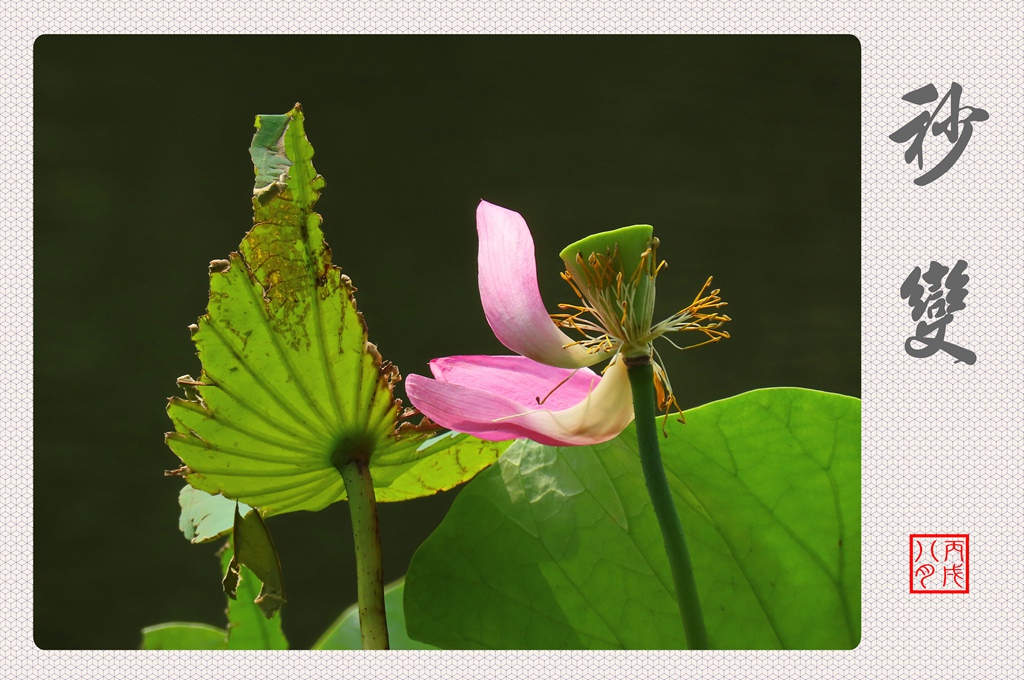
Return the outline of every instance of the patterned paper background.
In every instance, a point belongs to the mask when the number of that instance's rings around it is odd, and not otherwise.
[[[1024,290],[1024,208],[1024,49],[1024,15],[1009,2],[804,3],[792,2],[682,4],[654,2],[380,3],[47,3],[16,2],[4,5],[2,206],[3,410],[3,591],[2,664],[4,677],[158,678],[187,676],[230,678],[328,677],[526,677],[607,678],[634,677],[902,677],[1014,677],[1021,664],[1019,633],[1024,623],[1024,583],[1017,555],[1022,533],[1022,488],[1024,329],[1020,313]],[[863,380],[864,416],[863,641],[849,652],[335,653],[326,652],[238,653],[53,652],[37,650],[32,639],[32,127],[32,43],[40,34],[71,33],[436,33],[850,33],[862,41],[863,77]],[[963,86],[963,105],[985,108],[991,119],[978,123],[963,156],[945,176],[923,188],[912,182],[921,172],[903,161],[904,146],[887,138],[921,110],[900,97],[932,82],[942,97],[954,80]],[[898,289],[910,270],[935,260],[951,267],[959,258],[969,262],[966,307],[950,326],[946,338],[977,353],[976,365],[955,364],[946,354],[915,360],[902,347],[915,326]],[[970,533],[971,589],[968,595],[913,595],[908,593],[908,538],[911,533]],[[925,148],[926,170],[948,146],[941,138],[929,138]]]

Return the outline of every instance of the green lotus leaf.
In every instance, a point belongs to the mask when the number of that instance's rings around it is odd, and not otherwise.
[[[236,504],[243,517],[253,510],[248,506],[218,495],[212,495],[185,484],[179,494],[179,504],[181,508],[179,527],[187,540],[195,544],[208,542],[230,534],[234,526]]]
[[[253,198],[254,223],[235,254],[211,263],[208,312],[190,329],[203,367],[199,378],[178,378],[186,397],[170,399],[167,410],[175,429],[166,435],[167,444],[185,464],[178,471],[193,487],[259,508],[263,517],[298,510],[318,510],[347,496],[339,469],[351,460],[368,460],[377,501],[394,501],[432,494],[461,484],[498,458],[503,446],[463,435],[431,439],[436,433],[431,423],[412,424],[391,390],[401,378],[396,367],[383,359],[368,339],[366,325],[356,306],[353,284],[331,261],[331,251],[323,239],[320,216],[312,210],[325,183],[312,166],[313,150],[305,136],[302,108],[297,105],[289,114],[258,116],[251,150],[256,176]]]
[[[410,636],[445,649],[679,649],[686,645],[660,531],[644,483],[633,427],[602,445],[556,448],[521,440],[461,491],[446,518],[415,554],[406,577],[405,611]],[[689,546],[710,644],[715,649],[851,649],[860,639],[860,403],[858,399],[802,389],[781,388],[754,391],[686,411],[686,425],[668,421],[669,438],[660,440],[663,459]]]

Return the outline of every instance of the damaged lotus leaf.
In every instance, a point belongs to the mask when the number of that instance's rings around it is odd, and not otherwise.
[[[179,527],[187,539],[194,544],[207,542],[232,534],[235,548],[233,556],[224,568],[223,586],[227,595],[234,600],[236,596],[242,566],[247,567],[257,575],[263,586],[254,601],[268,619],[285,603],[280,561],[269,532],[258,511],[246,505],[219,495],[211,495],[186,484],[179,495],[180,514]]]
[[[287,650],[289,645],[282,628],[282,617],[280,613],[268,618],[266,610],[259,604],[259,595],[266,591],[266,586],[254,572],[244,565],[239,568],[234,596],[229,594],[227,599],[228,637],[227,650]],[[237,542],[232,538],[220,553],[220,565],[222,573],[230,572],[237,559]],[[250,517],[258,514],[252,512]]]
[[[243,566],[247,567],[263,583],[260,592],[252,599],[267,619],[271,618],[286,602],[284,594],[282,570],[278,554],[264,522],[258,511],[248,513],[244,518],[236,505],[234,516],[233,539],[234,552],[226,568],[222,584],[226,595],[236,600]]]
[[[190,329],[203,367],[199,378],[178,378],[186,398],[171,398],[167,409],[176,431],[167,434],[166,442],[185,464],[178,471],[193,487],[259,508],[264,516],[299,510],[318,510],[347,496],[339,469],[349,462],[368,461],[377,501],[394,501],[434,494],[467,480],[496,459],[505,447],[463,435],[435,437],[433,425],[413,425],[391,392],[401,375],[367,340],[366,324],[356,307],[353,284],[331,261],[331,251],[323,239],[320,216],[312,210],[324,183],[311,164],[313,150],[304,134],[302,108],[297,105],[289,114],[258,116],[251,151],[256,173],[253,201],[254,225],[229,259],[211,262],[208,312]]]

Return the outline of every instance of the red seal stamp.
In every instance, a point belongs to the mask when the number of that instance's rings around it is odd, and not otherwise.
[[[969,534],[910,534],[910,593],[969,593]]]

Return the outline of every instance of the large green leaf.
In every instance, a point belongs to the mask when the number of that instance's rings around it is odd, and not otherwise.
[[[200,378],[178,378],[186,397],[169,399],[168,413],[176,429],[165,440],[185,464],[179,471],[193,487],[259,507],[263,516],[298,510],[317,510],[346,497],[339,468],[352,459],[368,459],[378,501],[394,501],[437,493],[468,479],[495,460],[504,447],[463,435],[429,441],[433,427],[412,425],[391,392],[400,375],[367,339],[366,325],[355,304],[353,284],[331,261],[331,251],[323,239],[320,216],[312,210],[324,183],[311,164],[313,150],[304,133],[302,109],[298,105],[288,114],[258,116],[251,150],[256,176],[253,198],[254,224],[235,254],[211,263],[208,311],[191,330],[203,368]]]
[[[499,462],[463,489],[446,518],[415,554],[408,572],[405,603],[409,634],[441,648],[680,648],[686,646],[660,533],[643,481],[633,427],[614,440],[598,446],[557,448],[521,441],[509,449]],[[801,389],[780,388],[754,391],[687,411],[685,425],[669,422],[669,438],[661,440],[663,458],[690,549],[710,642],[717,649],[850,649],[860,638],[860,401],[853,398]]]
[[[427,650],[436,648],[409,638],[406,627],[403,603],[405,578],[385,586],[384,595],[390,650]],[[357,604],[353,604],[341,614],[313,646],[313,650],[362,650],[362,645]]]

